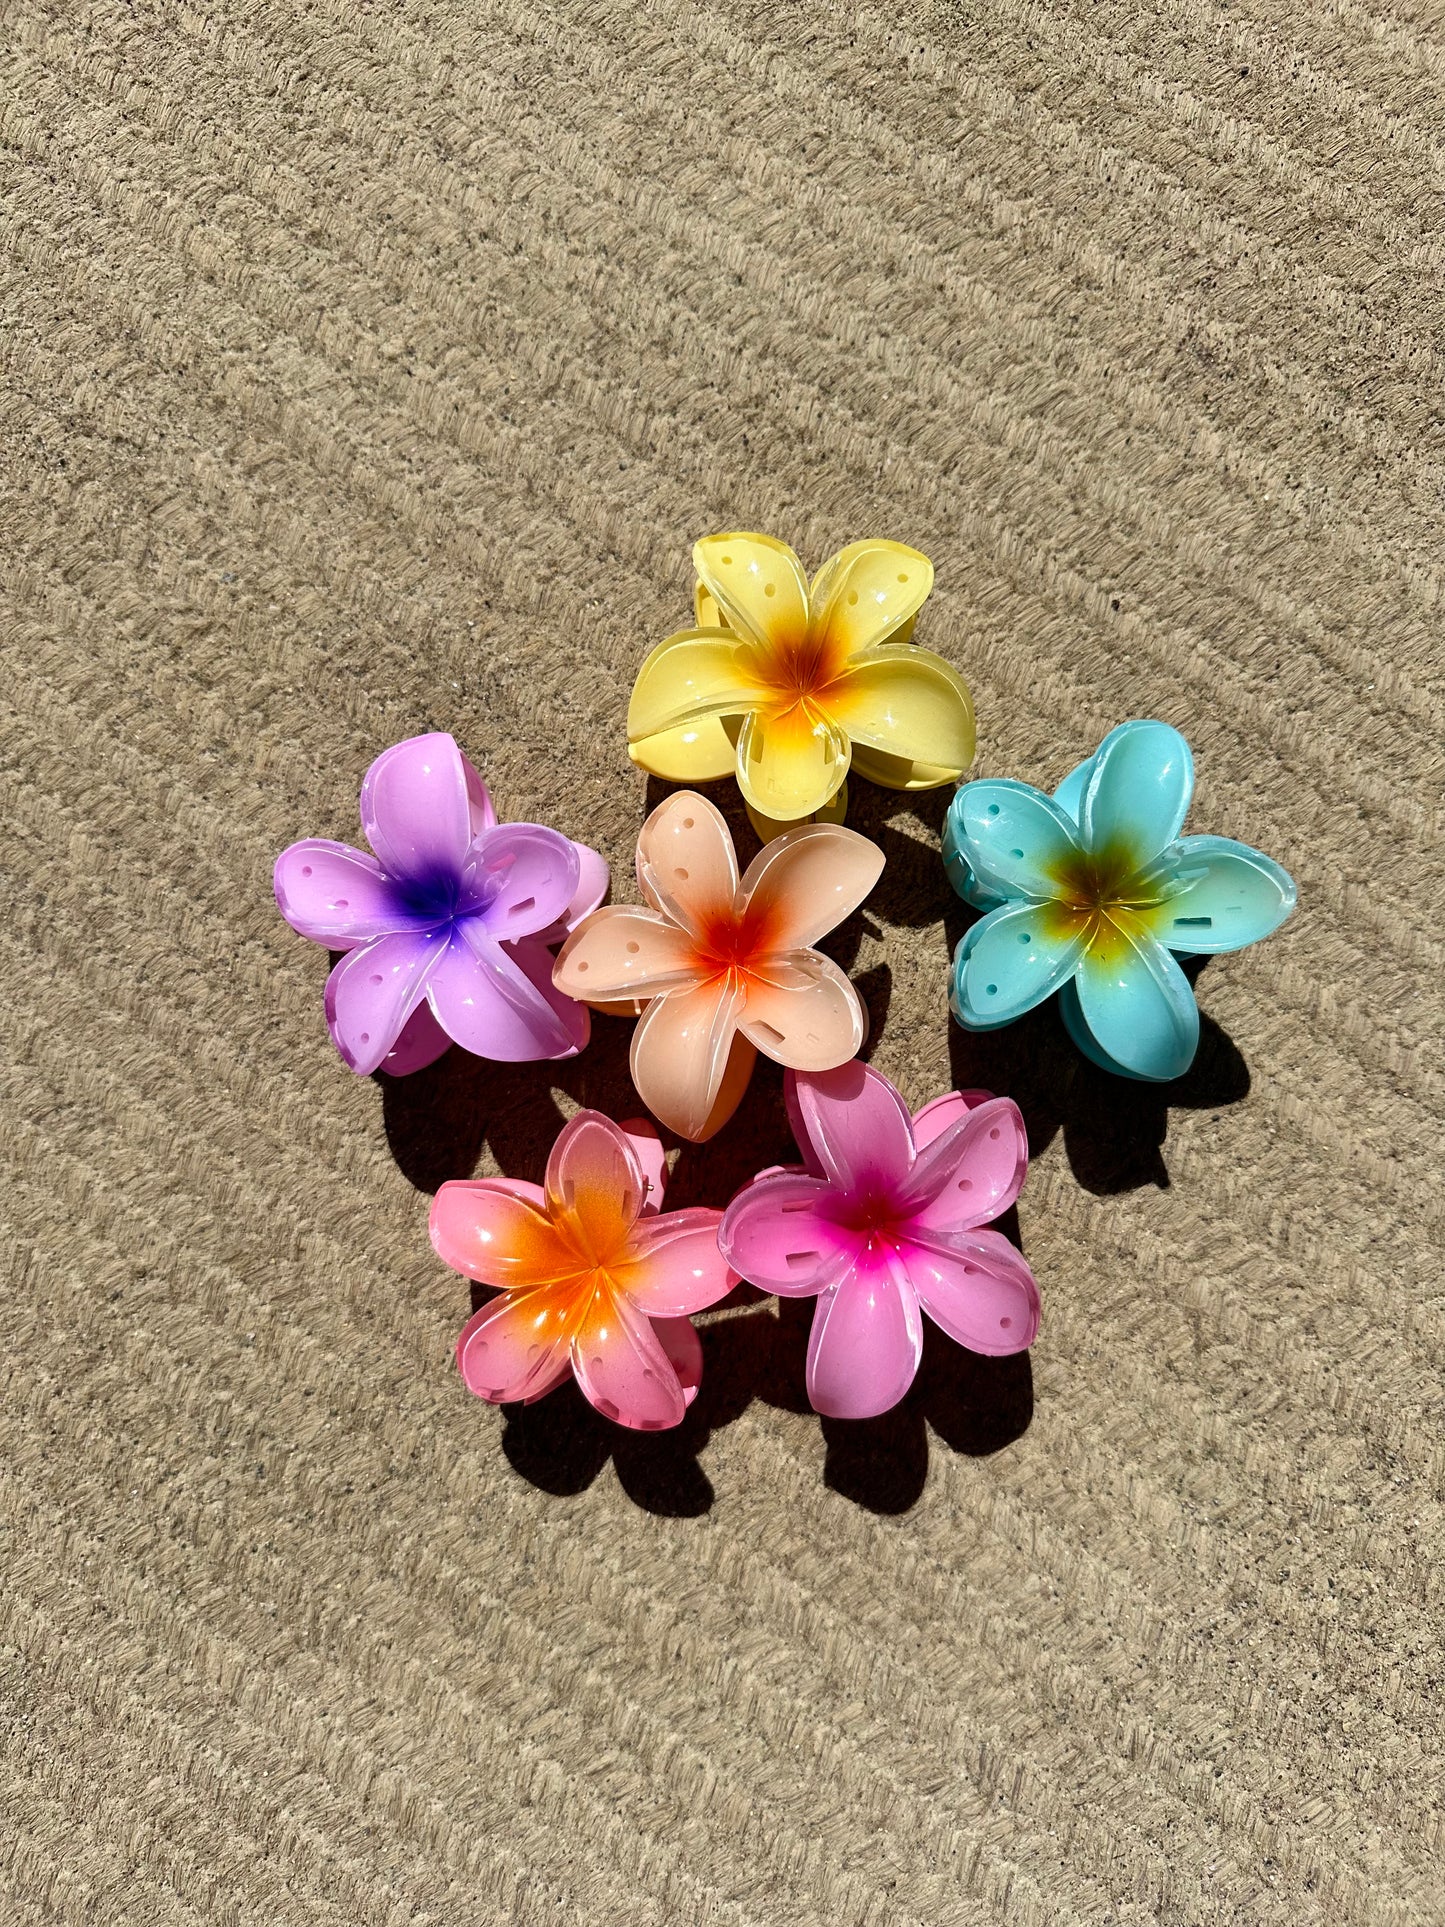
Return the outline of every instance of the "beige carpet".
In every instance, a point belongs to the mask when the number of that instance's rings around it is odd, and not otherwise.
[[[8,1923],[713,1927],[1437,1926],[1444,1920],[1440,1107],[1442,594],[1445,589],[1445,15],[1427,2],[910,5],[343,0],[185,7],[26,0],[0,8],[4,936],[5,1382],[0,1418],[0,1917]],[[1024,1103],[1036,1158],[1019,1216],[1046,1310],[1033,1358],[992,1365],[937,1346],[906,1408],[870,1427],[820,1424],[799,1399],[802,1327],[754,1302],[711,1323],[702,1404],[678,1437],[620,1438],[568,1392],[518,1417],[467,1398],[450,1351],[470,1299],[427,1247],[427,1191],[472,1167],[530,1174],[576,1101],[627,1110],[626,1024],[607,1020],[579,1063],[519,1071],[456,1061],[395,1087],[344,1072],[321,1021],[326,956],[285,929],[269,896],[273,854],[300,834],[354,835],[357,780],[379,747],[427,727],[453,728],[513,817],[542,816],[604,849],[622,894],[648,787],[624,756],[625,699],[642,652],[688,616],[691,539],[732,525],[783,534],[811,563],[865,532],[920,544],[939,572],[918,636],[961,666],[978,699],[981,770],[1054,781],[1118,719],[1159,714],[1189,731],[1200,771],[1193,825],[1260,843],[1299,877],[1301,910],[1279,939],[1203,972],[1204,1049],[1178,1089],[1125,1087],[1080,1068],[1050,1013],[985,1041],[949,1035],[944,965],[963,922],[935,854],[943,806],[854,787],[853,820],[887,844],[884,883],[836,947],[869,996],[876,1061],[919,1103],[954,1081],[990,1082]],[[713,1200],[785,1146],[776,1077],[762,1075],[732,1130],[679,1162],[675,1195]]]

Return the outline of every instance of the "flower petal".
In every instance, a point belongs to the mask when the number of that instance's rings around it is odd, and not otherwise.
[[[799,1072],[789,1073],[790,1119],[803,1130],[798,1143],[808,1145],[829,1181],[846,1194],[887,1191],[905,1185],[915,1157],[910,1115],[903,1100],[888,1078],[856,1060],[822,1073]]]
[[[746,978],[746,1002],[739,1019],[739,1031],[762,1053],[777,1062],[802,1071],[825,1071],[853,1058],[866,1037],[866,1017],[857,991],[837,964],[811,950],[801,950],[769,962],[783,981],[768,981],[766,977],[752,974]]]
[[[686,1139],[702,1141],[713,1118],[745,994],[725,977],[698,986],[670,991],[651,1001],[634,1031],[630,1055],[632,1078],[645,1104],[661,1122]]]
[[[471,918],[454,924],[450,938],[430,972],[427,994],[436,1019],[454,1041],[477,1056],[502,1062],[527,1062],[569,1055],[575,1046],[573,1020],[565,1020],[520,967],[515,957]]]
[[[332,840],[311,839],[294,843],[277,858],[272,882],[280,913],[296,932],[316,942],[348,948],[386,933],[425,929],[426,921],[410,910],[402,893],[373,857]]]
[[[703,1366],[702,1343],[697,1331],[687,1317],[663,1318],[651,1320],[654,1334],[677,1374],[685,1406],[690,1406],[698,1394]]]
[[[567,1040],[567,1047],[554,1053],[557,1058],[570,1057],[585,1048],[590,1038],[591,1013],[587,1006],[556,986],[553,980],[554,959],[552,953],[540,939],[526,939],[503,945],[503,951],[552,1012]]]
[[[1062,812],[1077,825],[1080,817],[1083,795],[1094,766],[1095,756],[1090,756],[1074,767],[1054,792],[1054,801]]]
[[[1074,974],[1084,954],[1091,920],[1088,913],[1069,910],[1064,905],[1010,902],[984,916],[961,940],[955,960],[951,1004],[955,1016],[965,1029],[986,1030],[1011,1022],[1046,999]]]
[[[854,1267],[842,1281],[826,1288],[815,1311],[807,1357],[806,1382],[812,1407],[824,1415],[845,1418],[871,1418],[895,1406],[911,1385],[921,1359],[923,1336],[918,1298],[894,1252],[880,1249]]]
[[[467,795],[470,835],[473,842],[486,831],[495,827],[498,820],[488,787],[468,757],[459,749]]]
[[[677,1371],[647,1318],[631,1307],[623,1296],[599,1289],[571,1346],[574,1373],[589,1401],[606,1416],[627,1427],[640,1430],[662,1430],[678,1424],[687,1405]]]
[[[787,1172],[755,1178],[731,1202],[724,1213],[718,1236],[719,1246],[731,1268],[754,1285],[780,1296],[812,1296],[840,1280],[853,1263],[859,1244],[858,1238],[825,1214],[823,1207],[831,1192],[826,1181],[808,1174]]]
[[[634,1258],[629,1264],[612,1267],[613,1281],[639,1311],[651,1317],[677,1317],[701,1311],[722,1300],[737,1282],[719,1248],[718,1235],[723,1213],[715,1209],[693,1207],[641,1219],[633,1235]]]
[[[729,718],[726,725],[721,717],[700,718],[681,726],[638,739],[628,745],[628,755],[637,766],[665,780],[691,784],[733,776],[736,766],[736,739],[741,727],[741,717]]]
[[[738,784],[748,804],[768,818],[790,820],[808,817],[825,805],[846,780],[851,755],[847,734],[826,716],[805,702],[798,702],[783,710],[753,710],[746,718],[738,742],[736,765]]]
[[[1179,835],[1193,792],[1193,766],[1188,744],[1178,731],[1160,721],[1133,720],[1117,727],[1104,740],[1096,754],[1080,800],[1079,823],[1083,844],[1090,852],[1120,851],[1131,869],[1143,869]]]
[[[1266,937],[1282,924],[1296,905],[1296,887],[1286,871],[1263,853],[1230,839],[1209,835],[1182,838],[1179,847],[1183,871],[1202,869],[1204,874],[1181,894],[1138,914],[1156,937],[1174,951],[1198,955],[1234,951]]]
[[[916,1229],[959,1231],[994,1220],[1016,1200],[1028,1166],[1028,1140],[1021,1113],[1011,1098],[994,1098],[972,1109],[951,1125],[918,1156],[908,1186],[906,1208]]]
[[[465,761],[453,737],[441,731],[405,740],[384,751],[371,765],[361,785],[360,815],[366,837],[386,871],[395,877],[432,884],[460,876],[472,839],[472,806]]]
[[[682,631],[666,639],[651,651],[640,668],[628,708],[627,733],[630,745],[698,720],[747,713],[762,697],[755,647],[744,638],[730,632],[715,629]]]
[[[1027,1348],[1036,1336],[1039,1319],[1039,1294],[1032,1272],[1016,1248],[997,1232],[977,1230],[943,1243],[937,1240],[911,1242],[902,1250],[908,1273],[925,1311],[951,1338],[974,1352],[989,1356],[1005,1356]]]
[[[370,1075],[385,1060],[414,1009],[426,993],[430,974],[447,950],[447,935],[408,932],[385,935],[350,951],[332,969],[326,985],[324,1002],[329,1031],[345,1063],[359,1075]]]
[[[810,595],[814,631],[846,658],[895,638],[899,630],[913,618],[930,592],[934,577],[933,564],[921,552],[891,540],[875,539],[851,543],[828,560],[815,576]]]
[[[555,1385],[565,1373],[558,1368],[568,1357],[568,1349],[587,1301],[587,1292],[545,1288],[505,1293],[480,1309],[464,1327],[457,1343],[458,1364],[469,1391],[493,1403],[529,1401]]]
[[[940,781],[956,780],[972,761],[975,744],[974,714],[969,692],[958,673],[937,654],[908,645],[895,645],[872,651],[849,666],[840,677],[819,694],[818,702],[855,744],[864,744],[910,767],[924,763],[945,771]]]
[[[436,1021],[427,1002],[420,1002],[405,1023],[394,1044],[379,1068],[389,1076],[406,1076],[429,1066],[453,1047],[453,1041]]]
[[[434,1250],[450,1268],[484,1284],[508,1289],[536,1287],[578,1275],[579,1257],[561,1238],[542,1205],[540,1191],[535,1199],[523,1194],[516,1181],[500,1179],[448,1180],[437,1190],[429,1215],[429,1234]]]
[[[735,630],[768,650],[776,643],[799,644],[806,638],[809,608],[807,582],[796,554],[785,544],[762,534],[737,533],[703,538],[694,545],[693,558],[697,576]]]
[[[604,902],[610,886],[610,872],[606,861],[599,852],[584,844],[574,841],[573,846],[578,858],[578,884],[563,916],[564,927],[570,931]]]
[[[944,766],[888,754],[856,740],[853,744],[851,768],[853,773],[883,788],[912,792],[937,788],[953,780],[956,773]]]
[[[500,941],[527,937],[563,920],[580,881],[580,857],[576,846],[557,831],[536,824],[506,824],[485,833],[474,846],[470,861],[465,900],[475,906],[475,917],[491,936]]]
[[[580,1246],[601,1263],[608,1263],[625,1255],[647,1198],[647,1181],[630,1139],[613,1120],[595,1110],[580,1110],[569,1120],[553,1144],[546,1167],[545,1191],[552,1216],[575,1236]]]
[[[637,844],[637,873],[640,890],[650,905],[698,936],[716,922],[731,918],[738,885],[736,856],[727,823],[712,802],[692,791],[681,791],[664,799],[644,822]]]
[[[1198,1045],[1199,1015],[1193,989],[1173,956],[1132,913],[1115,908],[1111,918],[1112,930],[1095,937],[1077,969],[1078,1014],[1107,1058],[1130,1075],[1153,1081],[1166,1081],[1183,1074],[1193,1061]]]
[[[867,838],[839,824],[809,824],[771,840],[750,863],[742,881],[738,906],[754,929],[757,948],[766,952],[796,949],[812,945],[858,908],[878,881],[884,866],[884,852]]]
[[[642,1000],[697,980],[702,971],[692,936],[659,912],[630,906],[613,906],[593,912],[564,944],[555,961],[554,982],[571,998],[606,1001]]]
[[[1060,881],[1077,864],[1079,843],[1076,828],[1052,800],[1027,784],[1005,779],[969,781],[960,789],[949,808],[944,831],[945,861],[962,859],[982,886],[1001,898],[1024,896],[1038,900],[1051,900],[1059,893]]]

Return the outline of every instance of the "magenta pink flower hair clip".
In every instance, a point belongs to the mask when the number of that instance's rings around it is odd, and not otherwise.
[[[649,1123],[618,1125],[599,1112],[583,1110],[569,1120],[552,1147],[543,1186],[506,1178],[446,1182],[435,1196],[429,1223],[433,1247],[450,1267],[501,1292],[464,1326],[456,1350],[467,1388],[489,1402],[534,1402],[573,1375],[593,1407],[621,1425],[644,1431],[678,1425],[700,1386],[702,1346],[689,1316],[723,1299],[738,1281],[718,1249],[719,1210],[696,1207],[665,1213],[658,1210],[667,1175],[661,1143]]]
[[[1014,1245],[987,1225],[1014,1203],[1027,1169],[1027,1138],[1017,1105],[984,1092],[946,1093],[912,1117],[894,1085],[872,1068],[856,1061],[823,1073],[789,1072],[785,1083],[790,1119],[805,1165],[761,1173],[735,1197],[725,1212],[718,1240],[726,1262],[747,1281],[778,1296],[818,1297],[805,1368],[812,1407],[829,1417],[868,1418],[892,1408],[910,1388],[923,1353],[922,1311],[962,1346],[985,1355],[1001,1356],[1027,1349],[1038,1330],[1039,1296],[1031,1270]]]
[[[516,1062],[571,1056],[589,1041],[588,1010],[554,987],[552,950],[608,892],[608,868],[598,853],[550,828],[533,824],[499,824],[486,785],[450,735],[440,732],[398,742],[374,760],[360,787],[360,819],[372,854],[326,839],[293,843],[276,861],[273,886],[281,913],[297,933],[345,953],[327,980],[324,1005],[330,1033],[346,1065],[362,1076],[380,1068],[399,1076],[429,1065],[454,1043],[481,1057]]]

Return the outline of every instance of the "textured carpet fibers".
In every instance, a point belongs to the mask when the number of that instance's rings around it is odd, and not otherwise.
[[[1445,317],[1445,21],[1433,6],[1275,0],[787,6],[740,0],[122,3],[0,5],[0,416],[6,1309],[0,1440],[0,1919],[320,1927],[1126,1927],[1437,1927],[1442,1920],[1442,1317],[1438,1174]],[[580,1061],[515,1069],[452,1059],[401,1085],[349,1076],[323,1030],[325,955],[286,930],[269,895],[275,851],[302,834],[354,837],[357,780],[382,745],[427,728],[452,728],[514,818],[544,818],[605,851],[622,897],[651,786],[625,759],[625,701],[642,652],[689,619],[693,538],[739,525],[785,536],[811,565],[866,532],[922,546],[939,572],[917,636],[961,667],[978,699],[981,771],[1054,782],[1119,719],[1157,714],[1188,731],[1200,771],[1192,825],[1262,845],[1298,876],[1301,908],[1279,938],[1201,972],[1202,1052],[1175,1088],[1112,1083],[1075,1060],[1051,1011],[988,1039],[949,1032],[944,969],[965,921],[935,854],[945,801],[853,787],[851,819],[887,848],[881,887],[831,945],[869,1000],[873,1059],[918,1104],[952,1083],[993,1085],[1024,1105],[1035,1158],[1017,1223],[1045,1301],[1033,1357],[990,1364],[933,1343],[910,1401],[875,1425],[820,1423],[801,1397],[804,1322],[754,1298],[710,1318],[702,1400],[677,1436],[621,1437],[568,1390],[523,1413],[469,1399],[451,1357],[469,1291],[428,1249],[428,1193],[473,1168],[535,1177],[562,1118],[583,1101],[628,1114],[627,1023],[603,1018]],[[677,1160],[673,1197],[713,1202],[787,1148],[777,1074],[764,1069],[730,1130]]]

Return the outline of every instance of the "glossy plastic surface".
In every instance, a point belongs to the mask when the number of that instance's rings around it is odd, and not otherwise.
[[[328,1027],[343,1059],[354,1072],[403,1075],[432,1063],[454,1042],[481,1057],[510,1061],[571,1056],[587,1042],[589,1014],[553,987],[551,949],[606,896],[609,872],[598,853],[540,825],[498,823],[486,786],[449,734],[437,733],[402,741],[376,758],[361,785],[361,819],[372,854],[316,838],[291,845],[275,864],[274,890],[282,914],[297,933],[345,954],[333,969],[324,993]]]
[[[583,1110],[570,1119],[553,1146],[542,1187],[509,1178],[447,1182],[437,1192],[429,1219],[432,1245],[448,1266],[501,1292],[470,1319],[457,1342],[458,1363],[469,1390],[491,1402],[535,1401],[573,1374],[590,1402],[606,1416],[632,1429],[655,1430],[676,1426],[699,1388],[702,1346],[688,1316],[721,1300],[737,1281],[717,1246],[720,1212],[698,1207],[663,1214],[659,1208],[667,1171],[657,1134],[646,1122],[618,1125],[598,1112]]]
[[[914,620],[933,583],[933,566],[922,553],[883,539],[853,543],[828,560],[810,585],[793,550],[764,535],[737,533],[706,538],[695,545],[696,626],[664,640],[642,663],[628,711],[629,753],[643,768],[668,779],[698,782],[734,772],[753,821],[765,837],[786,825],[815,819],[841,790],[851,765],[870,780],[900,789],[933,787],[958,778],[973,757],[974,727],[970,695],[956,671],[939,656],[909,644]]]
[[[955,954],[949,1004],[967,1030],[997,1029],[1059,991],[1064,1022],[1083,1053],[1106,1070],[1138,1079],[1164,1081],[1185,1073],[1197,1052],[1199,1017],[1194,991],[1177,958],[1239,949],[1272,933],[1295,907],[1295,885],[1278,863],[1244,844],[1210,835],[1180,836],[1193,788],[1193,763],[1184,737],[1161,721],[1130,721],[1112,731],[1095,754],[1068,775],[1054,797],[1014,781],[975,781],[962,786],[949,810],[944,833],[944,861],[958,894],[987,914],[964,935]]]
[[[811,946],[862,903],[882,872],[883,855],[874,843],[842,826],[816,825],[788,832],[766,845],[740,880],[731,835],[718,809],[693,791],[670,795],[648,818],[638,838],[637,872],[644,905],[600,909],[584,920],[558,955],[553,979],[561,993],[615,1010],[643,1011],[630,1047],[633,1080],[648,1109],[679,1135],[698,1142],[714,1134],[738,1106],[758,1051],[794,1069],[826,1069],[854,1056],[866,1034],[865,1014],[855,989],[838,966]]]
[[[805,1161],[803,1168],[762,1173],[735,1198],[724,1214],[718,1241],[729,1264],[748,1281],[780,1296],[817,1296],[806,1367],[809,1400],[824,1415],[851,1418],[873,1417],[899,1402],[913,1381],[922,1354],[924,1312],[959,1343],[976,1352],[1000,1356],[1027,1348],[1038,1330],[1039,1302],[1034,1276],[1016,1248],[987,1225],[1014,1203],[1027,1169],[1027,1142],[1020,1113],[1011,1100],[981,1092],[947,1093],[911,1118],[898,1090],[873,1068],[854,1062],[828,1073],[789,1075],[786,1084],[790,1120]]]

